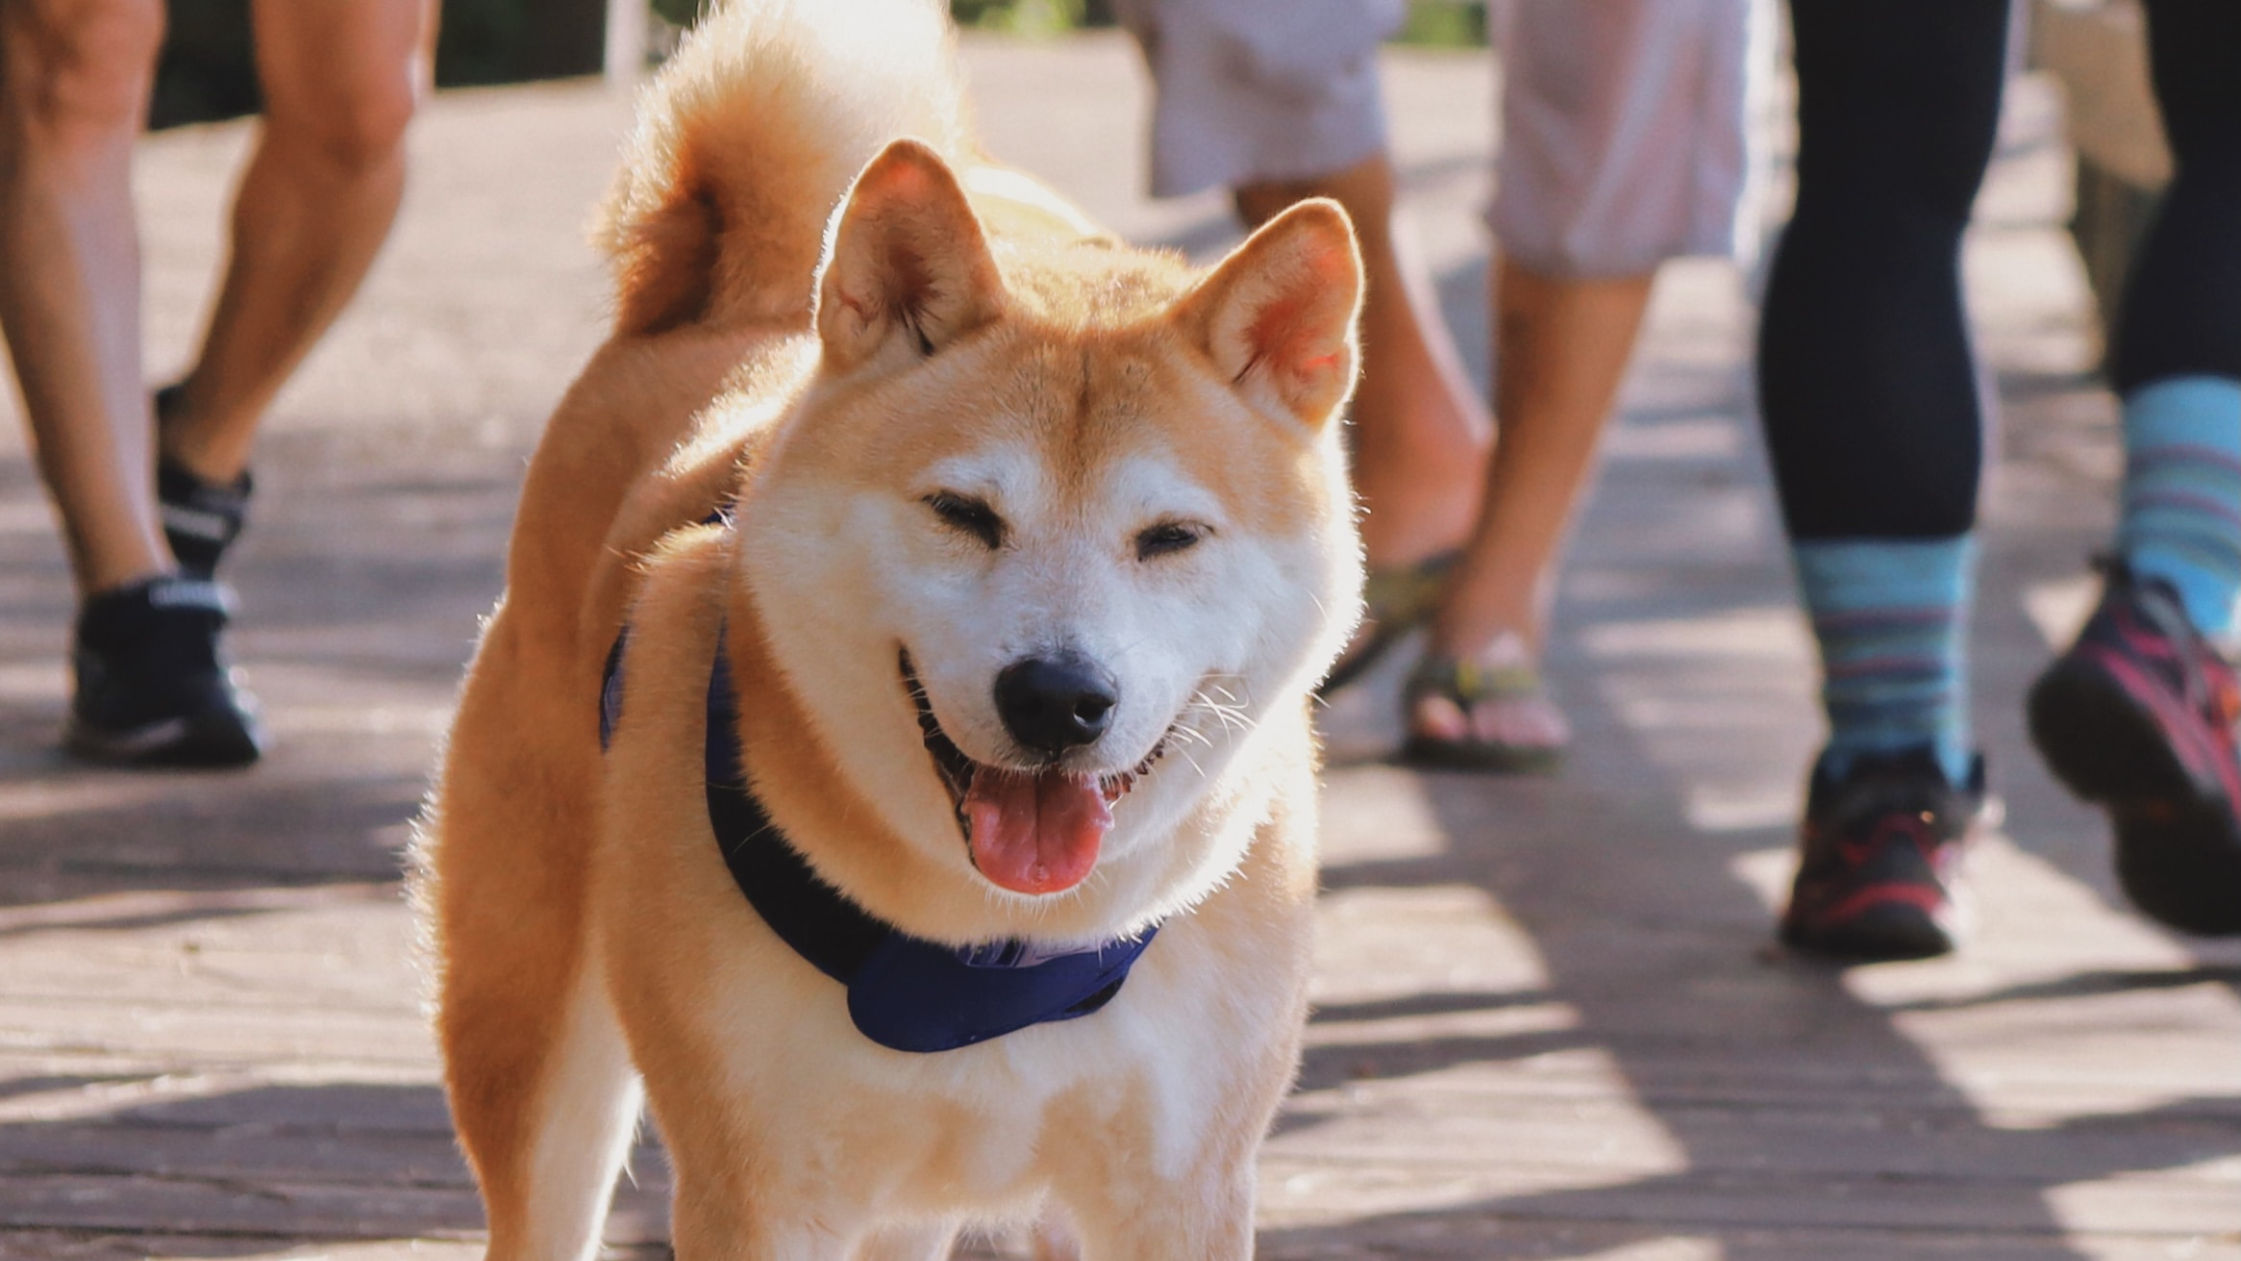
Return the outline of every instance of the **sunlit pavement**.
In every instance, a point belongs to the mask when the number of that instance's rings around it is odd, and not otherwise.
[[[1768,944],[1805,762],[1818,737],[1810,646],[1793,601],[1751,415],[1748,284],[1724,264],[1670,268],[1562,588],[1552,671],[1580,738],[1560,776],[1521,781],[1410,773],[1379,761],[1393,739],[1393,670],[1333,706],[1319,1006],[1299,1089],[1262,1163],[1262,1254],[1276,1258],[1557,1257],[1638,1260],[2241,1258],[2241,948],[2177,939],[2128,914],[2114,891],[2101,821],[2055,789],[2020,735],[2020,692],[2090,599],[2082,562],[2109,527],[2117,449],[2080,271],[2060,230],[2070,181],[2054,93],[2022,83],[1967,257],[1980,342],[2002,401],[1977,627],[1976,708],[2007,818],[1974,860],[1978,937],[1956,960],[1835,972],[1782,956]],[[246,607],[234,642],[268,708],[278,752],[246,776],[116,776],[71,767],[52,749],[66,694],[67,580],[13,411],[0,426],[0,1257],[474,1256],[479,1212],[445,1124],[398,885],[398,854],[479,615],[491,600],[522,463],[553,400],[600,335],[605,292],[582,228],[610,173],[624,108],[594,85],[448,94],[420,123],[407,218],[365,295],[284,398],[259,454],[257,520],[232,569]],[[1053,181],[1132,238],[1215,252],[1234,236],[1218,195],[1156,205],[1141,200],[1143,86],[1126,44],[1100,36],[1051,46],[974,42],[967,53],[991,150]],[[1406,54],[1390,66],[1399,155],[1450,316],[1483,367],[1484,202],[1493,77],[1481,55]],[[153,364],[175,368],[200,323],[227,183],[246,133],[232,125],[149,140],[139,170]],[[609,1238],[651,1253],[664,1237],[660,1156],[648,1149]]]

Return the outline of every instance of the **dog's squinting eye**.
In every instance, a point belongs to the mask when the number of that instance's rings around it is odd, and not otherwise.
[[[1136,536],[1136,550],[1139,561],[1147,560],[1184,551],[1199,543],[1205,535],[1205,528],[1194,524],[1170,521],[1151,526]]]
[[[1003,543],[1006,529],[1004,521],[984,500],[945,491],[926,496],[924,501],[946,525],[975,537],[991,550],[999,548]]]

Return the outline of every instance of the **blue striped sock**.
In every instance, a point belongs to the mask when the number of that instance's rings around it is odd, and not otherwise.
[[[1823,700],[1831,735],[1822,759],[1830,774],[1840,778],[1858,754],[1889,754],[1928,744],[1954,785],[1968,782],[1973,754],[1967,709],[1966,630],[1976,551],[1972,534],[1944,539],[1859,539],[1794,541],[1792,551],[1801,591],[1820,649],[1824,672]]]
[[[2233,628],[2235,595],[2241,588],[2241,381],[2211,376],[2166,378],[2134,389],[2124,400],[2124,438],[2127,458],[2118,546],[2129,567],[2139,574],[2164,579],[2174,586],[2198,630],[2223,636]]]

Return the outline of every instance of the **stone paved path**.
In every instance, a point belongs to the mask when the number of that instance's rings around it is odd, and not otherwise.
[[[2089,597],[2079,561],[2107,529],[2116,451],[2077,267],[2057,230],[2068,181],[2055,100],[2023,84],[1968,257],[1982,341],[2004,405],[1977,641],[1979,716],[2009,811],[1977,859],[1981,938],[1958,960],[1832,973],[1767,948],[1804,761],[1817,736],[1808,642],[1791,600],[1748,405],[1749,306],[1733,273],[1708,263],[1670,269],[1564,586],[1553,670],[1581,734],[1564,774],[1526,783],[1414,774],[1376,760],[1391,737],[1391,678],[1335,708],[1319,1003],[1300,1087],[1264,1160],[1262,1253],[1273,1258],[1560,1257],[1609,1261],[2241,1258],[2241,948],[2176,939],[2127,914],[2113,892],[2099,821],[2053,788],[2020,737],[2019,692]],[[579,228],[608,175],[622,110],[594,87],[567,86],[448,95],[426,117],[408,218],[366,296],[284,399],[260,458],[260,518],[235,570],[248,610],[236,643],[269,707],[279,752],[250,775],[115,777],[70,767],[50,747],[63,704],[67,583],[13,414],[0,419],[0,1257],[471,1257],[479,1213],[449,1138],[418,1004],[396,858],[478,616],[491,599],[521,463],[549,404],[599,335],[601,287]],[[1217,197],[1153,206],[1139,199],[1141,85],[1125,45],[1095,37],[1061,45],[974,44],[968,54],[993,151],[1049,176],[1129,235],[1206,252],[1230,238]],[[1478,344],[1491,74],[1480,56],[1395,56],[1400,152],[1452,318]],[[148,141],[141,168],[153,361],[175,366],[199,320],[225,184],[244,134],[229,126]],[[618,1248],[659,1254],[662,1174],[649,1150],[610,1232]]]

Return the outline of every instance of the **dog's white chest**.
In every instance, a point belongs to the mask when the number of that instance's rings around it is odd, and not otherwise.
[[[1251,988],[1254,978],[1212,975],[1185,962],[1197,943],[1187,930],[1163,932],[1112,1003],[1093,1016],[1031,1027],[975,1046],[927,1054],[898,1053],[875,1045],[849,1024],[837,986],[819,976],[797,978],[784,1015],[746,1003],[737,1010],[729,1069],[742,1119],[803,1173],[803,1188],[851,1187],[893,1210],[970,1201],[998,1213],[1040,1196],[1054,1149],[1081,1143],[1123,1147],[1158,1176],[1180,1176],[1240,1070],[1236,1048],[1264,1045],[1278,1011],[1234,990]]]

